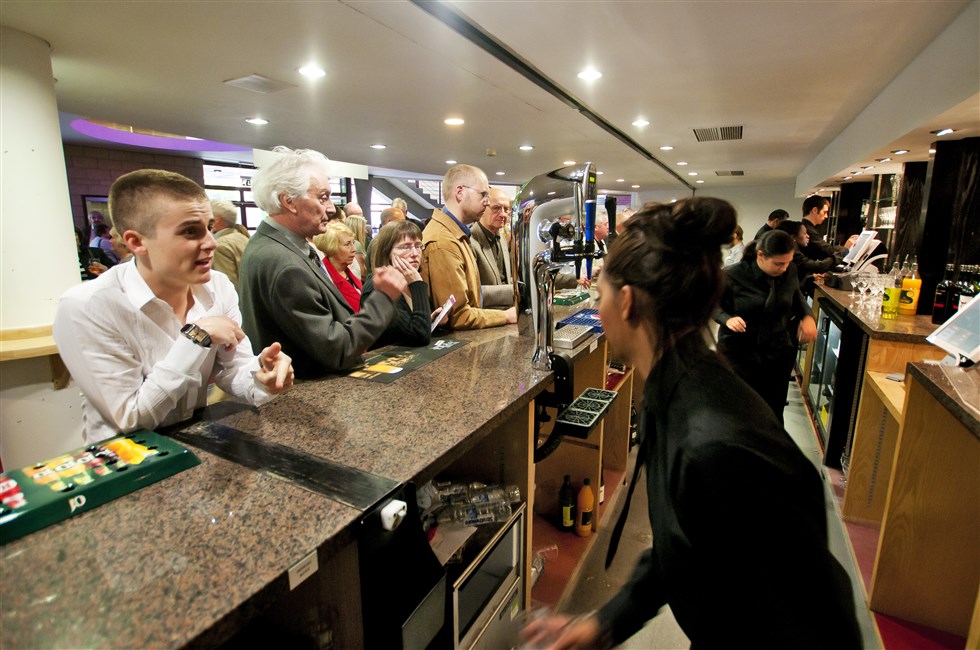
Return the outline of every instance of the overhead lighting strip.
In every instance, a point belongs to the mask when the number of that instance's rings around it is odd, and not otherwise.
[[[450,5],[437,0],[409,0],[415,5],[513,70],[578,112],[640,155],[654,163],[684,186],[694,192],[694,187],[627,134],[613,125],[509,48],[486,31],[479,25]]]

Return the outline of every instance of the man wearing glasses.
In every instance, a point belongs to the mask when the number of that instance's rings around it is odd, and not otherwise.
[[[257,347],[265,341],[281,341],[283,350],[292,356],[296,377],[305,378],[349,369],[361,363],[361,355],[376,341],[392,320],[395,303],[407,286],[402,273],[388,266],[375,269],[373,279],[374,291],[362,300],[356,314],[328,273],[308,239],[327,231],[331,206],[328,161],[320,152],[276,147],[277,159],[258,170],[253,179],[253,193],[257,206],[269,215],[259,226],[245,249],[240,268],[241,307],[244,331]]]
[[[449,315],[449,325],[454,330],[477,329],[517,323],[516,307],[512,305],[504,310],[482,308],[480,274],[470,241],[470,227],[481,219],[490,201],[490,190],[487,178],[483,171],[471,165],[456,164],[447,171],[442,184],[444,207],[433,211],[432,217],[423,232],[423,252],[420,274],[429,287],[431,303],[434,308],[443,305],[451,295],[455,297],[455,303]]]
[[[511,200],[505,192],[494,187],[489,193],[489,203],[481,218],[471,230],[470,242],[479,271],[483,303],[482,307],[503,309],[515,305],[514,287],[508,246],[503,234],[503,229],[511,214]]]

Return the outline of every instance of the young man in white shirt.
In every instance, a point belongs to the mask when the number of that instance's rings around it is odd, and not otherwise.
[[[119,264],[92,281],[71,288],[61,297],[52,331],[61,356],[82,391],[86,442],[93,442],[141,428],[151,429],[190,418],[194,409],[205,405],[210,381],[240,401],[260,406],[293,384],[292,359],[283,353],[279,344],[274,342],[256,357],[242,329],[237,295],[226,275],[210,270],[216,243],[210,229],[214,220],[208,198],[200,185],[178,174],[159,170],[140,170],[122,176],[111,185],[109,201],[113,224],[134,256],[133,263]]]

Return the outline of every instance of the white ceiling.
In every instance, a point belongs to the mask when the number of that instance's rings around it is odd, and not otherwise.
[[[681,182],[574,110],[407,1],[103,1],[1,0],[0,23],[49,41],[61,112],[264,149],[280,144],[318,149],[331,158],[383,168],[442,175],[448,158],[482,166],[492,181],[519,183],[571,160],[595,162],[602,172],[599,189],[640,191],[681,188]],[[965,0],[845,1],[664,1],[476,0],[452,3],[456,9],[688,181],[708,193],[712,187],[795,182],[797,175],[970,3]],[[860,165],[908,141],[909,160],[925,160],[931,123],[848,164]],[[295,86],[272,94],[257,94],[221,82],[257,73]],[[936,118],[961,121],[956,137],[980,134],[976,97]],[[744,126],[741,141],[697,143],[693,128]],[[314,82],[297,74],[297,66],[316,61],[328,73]],[[596,82],[584,82],[575,75],[589,65],[605,74]],[[451,115],[465,118],[465,126],[448,128],[442,121]],[[243,122],[249,116],[262,116],[271,122],[259,128]],[[717,170],[743,170],[743,177],[716,177]],[[631,126],[639,116],[650,121],[649,127]],[[532,153],[517,150],[525,142],[534,145]],[[376,142],[388,145],[382,152],[368,148]]]

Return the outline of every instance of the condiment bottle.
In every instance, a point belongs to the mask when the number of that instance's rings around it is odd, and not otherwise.
[[[589,478],[585,478],[583,486],[579,492],[577,500],[577,506],[575,520],[575,531],[578,536],[583,537],[587,537],[592,534],[593,522],[593,513],[595,502],[595,497],[591,487]]]

